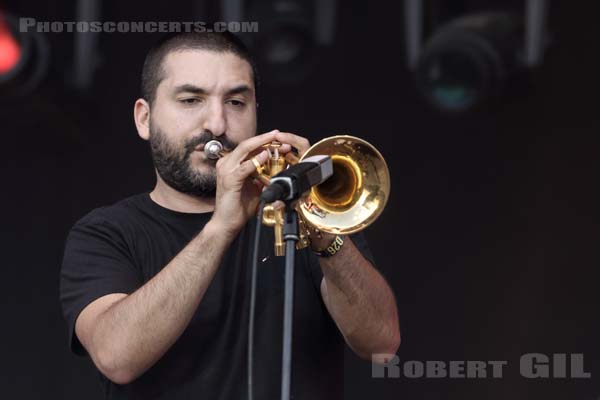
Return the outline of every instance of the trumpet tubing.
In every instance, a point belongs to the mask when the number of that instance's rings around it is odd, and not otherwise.
[[[336,234],[350,234],[355,233],[365,228],[378,218],[387,203],[390,192],[390,174],[385,160],[376,148],[364,140],[353,136],[345,135],[337,135],[322,140],[311,146],[301,159],[316,155],[331,155],[334,169],[332,176],[322,184],[312,188],[308,194],[300,204],[299,211],[302,217],[308,225],[324,232]]]
[[[256,165],[256,172],[254,176],[266,185],[270,183],[270,178],[285,169],[287,165],[294,164],[308,157],[316,155],[328,155],[332,158],[333,168],[333,175],[323,183],[312,188],[295,206],[299,214],[300,230],[300,240],[297,245],[298,249],[307,246],[310,242],[311,231],[338,234],[349,234],[357,232],[365,228],[378,218],[385,207],[390,193],[390,174],[385,160],[376,148],[362,139],[347,135],[338,135],[323,139],[312,146],[299,158],[290,152],[283,156],[277,151],[281,145],[278,141],[263,145],[271,155],[265,165]],[[276,210],[268,204],[263,211],[263,224],[275,228],[275,254],[280,257],[286,253],[282,235],[283,210]],[[213,140],[206,143],[204,148],[207,156],[212,159],[223,157],[227,152],[219,141]]]

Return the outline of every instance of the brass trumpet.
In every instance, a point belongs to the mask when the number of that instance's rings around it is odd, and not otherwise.
[[[270,182],[270,178],[282,171],[287,167],[314,155],[327,155],[331,157],[334,171],[332,176],[323,183],[314,187],[295,204],[295,208],[298,213],[300,239],[295,246],[299,249],[309,245],[311,235],[318,235],[322,232],[337,234],[351,234],[366,228],[381,214],[388,200],[390,191],[390,175],[386,162],[377,149],[365,140],[350,135],[336,135],[322,140],[314,144],[299,158],[291,152],[281,155],[278,150],[282,143],[272,142],[262,146],[271,154],[264,166],[255,162],[256,170],[254,177],[267,186]],[[272,205],[266,205],[263,210],[262,224],[274,227],[275,239],[274,249],[276,257],[285,255],[285,244],[283,238],[283,209],[275,210]],[[213,140],[206,143],[204,148],[208,158],[217,159],[227,154],[220,142]]]

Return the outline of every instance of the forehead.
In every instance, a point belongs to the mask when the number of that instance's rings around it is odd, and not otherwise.
[[[160,86],[164,85],[167,89],[186,84],[202,87],[210,91],[226,90],[232,85],[245,84],[253,88],[252,70],[249,63],[233,53],[229,52],[219,52],[207,50],[197,50],[182,50],[171,52],[165,57],[163,64],[164,78]]]

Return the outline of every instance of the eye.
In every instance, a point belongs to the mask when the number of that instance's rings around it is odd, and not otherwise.
[[[240,108],[244,106],[246,104],[243,101],[235,99],[231,99],[230,101],[229,99],[229,103],[235,107],[240,107]]]
[[[198,98],[183,98],[185,99],[180,99],[179,102],[185,105],[192,105],[196,104],[200,102],[200,99]]]

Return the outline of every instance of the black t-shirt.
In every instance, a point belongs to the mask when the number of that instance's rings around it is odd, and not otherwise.
[[[100,374],[107,399],[225,399],[238,400],[246,397],[248,308],[253,238],[256,219],[252,218],[226,251],[219,267],[190,323],[178,340],[155,365],[130,384],[118,386]],[[153,277],[198,234],[211,217],[212,213],[197,214],[176,212],[159,206],[145,193],[130,197],[111,206],[96,209],[75,224],[67,239],[61,274],[61,299],[64,315],[68,325],[71,350],[77,354],[87,355],[74,332],[75,322],[80,312],[95,299],[111,293],[132,293]],[[293,330],[292,396],[296,400],[343,399],[343,356],[344,340],[322,301],[320,283],[323,276],[317,258],[307,248],[297,252],[295,275],[295,298]],[[273,231],[263,226],[259,254],[255,319],[254,373],[254,394],[257,399],[272,399],[280,396],[284,271],[284,258],[273,256]],[[366,258],[373,260],[362,234],[354,234],[352,240]]]

